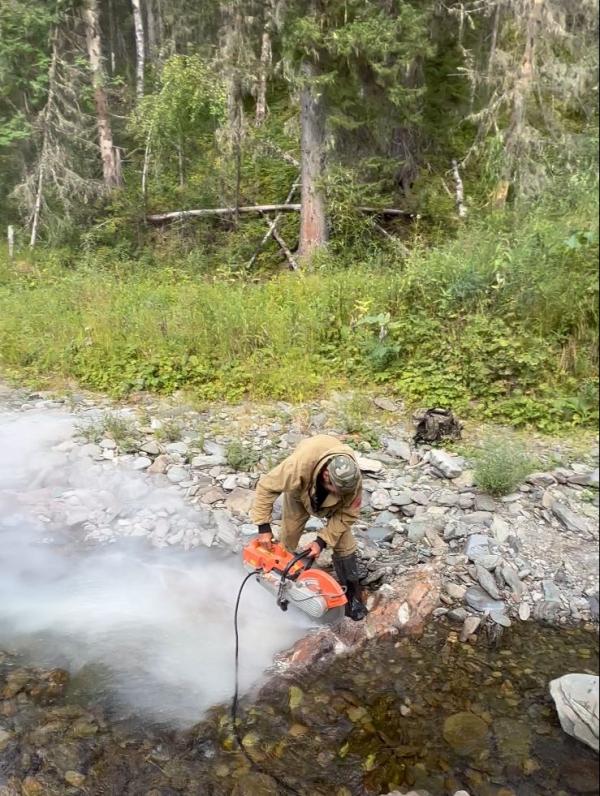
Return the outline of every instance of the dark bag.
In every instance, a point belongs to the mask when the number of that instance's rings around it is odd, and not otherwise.
[[[416,428],[414,439],[415,443],[423,442],[428,443],[433,443],[445,438],[456,440],[460,439],[463,425],[453,412],[449,410],[438,408],[417,411],[413,416],[413,421]]]

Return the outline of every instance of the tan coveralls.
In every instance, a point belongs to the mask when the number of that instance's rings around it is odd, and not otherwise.
[[[271,471],[261,477],[257,485],[255,498],[251,513],[252,521],[258,525],[271,523],[273,505],[279,494],[283,495],[281,542],[290,551],[295,551],[306,523],[310,515],[327,518],[327,524],[318,534],[341,558],[356,552],[356,543],[351,528],[359,515],[362,492],[362,480],[358,483],[354,493],[347,495],[328,494],[317,510],[311,500],[315,495],[318,474],[334,455],[345,454],[356,458],[353,450],[332,436],[318,435],[301,442],[293,453]]]

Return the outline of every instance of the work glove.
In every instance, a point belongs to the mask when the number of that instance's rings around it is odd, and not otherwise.
[[[269,524],[264,525],[260,525],[258,529],[259,531],[258,535],[258,539],[260,546],[270,551],[273,541],[273,536],[272,531]]]

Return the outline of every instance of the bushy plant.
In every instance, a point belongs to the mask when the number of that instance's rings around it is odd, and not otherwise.
[[[237,439],[231,441],[226,448],[226,460],[228,465],[234,470],[247,472],[252,470],[260,459],[259,455],[249,447],[244,445],[242,441]]]
[[[181,424],[176,418],[166,418],[161,421],[160,427],[156,429],[155,434],[156,438],[160,441],[175,442],[181,439],[183,429]]]
[[[536,460],[516,441],[497,436],[486,438],[481,448],[474,456],[475,462],[475,468],[474,473],[476,486],[494,496],[502,496],[513,492],[536,467]]]

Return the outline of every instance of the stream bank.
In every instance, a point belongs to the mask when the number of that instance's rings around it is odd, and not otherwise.
[[[195,410],[148,401],[121,407],[91,396],[60,397],[3,391],[0,501],[3,538],[25,542],[22,573],[7,563],[5,544],[2,574],[30,584],[25,613],[4,597],[0,613],[4,623],[51,614],[53,622],[31,626],[29,640],[4,631],[0,684],[1,796],[74,793],[177,794],[279,793],[276,780],[258,776],[236,750],[223,701],[231,689],[230,620],[240,547],[253,531],[247,513],[257,475],[311,432],[344,433],[339,401],[297,408],[285,405]],[[416,448],[397,408],[380,400],[374,434],[350,435],[360,454],[366,492],[357,536],[374,612],[355,638],[325,638],[317,656],[307,625],[290,617],[284,622],[265,594],[250,596],[249,613],[264,619],[245,642],[246,687],[258,682],[243,707],[244,740],[258,764],[306,794],[331,793],[327,783],[335,782],[338,796],[374,794],[398,787],[447,794],[464,787],[472,796],[593,792],[591,779],[576,778],[569,758],[587,772],[595,754],[561,733],[547,691],[548,681],[569,671],[595,671],[597,602],[597,475],[594,449],[574,456],[557,445],[555,466],[533,475],[508,499],[494,500],[477,489],[468,461],[451,450]],[[161,589],[152,591],[151,616],[143,615],[159,644],[139,660],[162,662],[170,623],[172,656],[159,670],[162,677],[184,658],[194,673],[176,671],[171,690],[184,696],[175,712],[164,709],[170,698],[145,679],[135,698],[124,701],[114,683],[140,672],[111,668],[110,654],[86,660],[64,654],[48,661],[40,651],[52,637],[55,649],[77,648],[89,632],[96,652],[99,635],[106,640],[106,598],[120,581],[134,589],[117,605],[148,604],[147,594],[132,576],[139,550],[153,553],[147,583],[175,563]],[[90,601],[104,609],[57,634],[66,604]],[[526,711],[527,740],[508,765],[501,750]],[[468,754],[453,747],[452,721],[465,721],[479,739]],[[223,647],[223,655],[205,671],[202,633],[210,613],[216,631],[208,647]],[[157,627],[156,617],[175,594],[181,625],[172,625],[172,613]],[[216,610],[211,591],[196,574],[210,570],[221,587]],[[161,710],[149,711],[139,695],[144,691],[163,698]],[[131,636],[115,634],[111,623],[112,651],[126,648]],[[82,591],[79,555],[93,574]],[[215,683],[204,699],[198,700],[198,679]],[[197,646],[177,647],[172,640],[198,635]],[[56,604],[52,584],[60,583],[69,601]],[[266,681],[261,675],[277,652],[275,668]],[[402,637],[407,629],[425,633],[420,641]],[[191,731],[190,724],[208,707],[207,717]],[[62,562],[47,575],[48,556]],[[272,639],[256,656],[256,640]],[[559,743],[570,752],[567,759],[555,750]],[[540,790],[545,775],[554,790]],[[313,520],[306,541],[319,529]],[[179,716],[187,699],[192,709]]]

